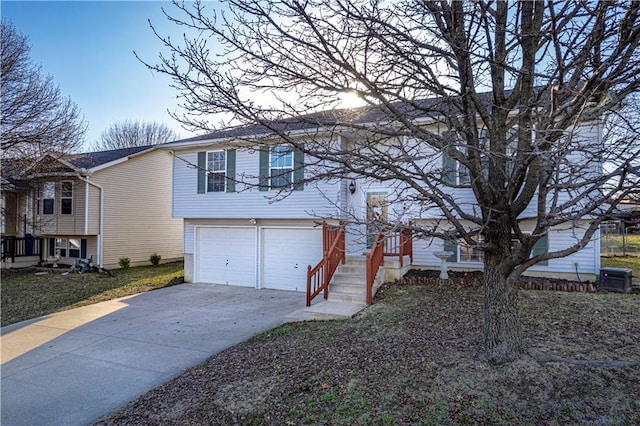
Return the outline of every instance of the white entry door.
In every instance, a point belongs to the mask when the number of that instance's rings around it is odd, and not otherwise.
[[[196,239],[196,250],[195,281],[200,282],[255,287],[256,283],[256,231],[254,227],[248,228],[231,227],[227,228],[213,228],[203,227],[197,228]]]
[[[262,233],[262,283],[262,287],[267,288],[288,290],[306,292],[306,285],[307,269],[308,265],[314,266],[322,259],[322,229],[269,228],[263,228]]]

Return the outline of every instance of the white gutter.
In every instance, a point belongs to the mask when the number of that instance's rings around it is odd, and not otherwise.
[[[84,234],[87,235],[88,233],[89,210],[89,183],[85,181],[85,199],[84,220]]]
[[[100,201],[99,224],[99,228],[97,253],[99,266],[103,268],[103,244],[104,222],[104,188],[100,185],[82,176],[78,176],[79,179],[89,185],[96,187],[100,192]],[[88,228],[88,219],[84,226]],[[87,215],[88,217],[88,210]]]

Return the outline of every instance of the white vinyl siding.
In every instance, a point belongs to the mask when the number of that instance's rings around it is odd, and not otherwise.
[[[578,266],[578,272],[582,274],[599,274],[600,260],[598,234],[596,234],[583,250],[566,257],[548,260],[547,265],[541,264],[533,266],[529,270],[535,272],[545,271],[575,274],[576,270],[575,262]],[[440,259],[436,257],[435,253],[445,250],[445,246],[441,240],[435,239],[425,239],[421,240],[414,240],[413,246],[414,252],[414,267],[439,267]],[[552,252],[564,249],[574,243],[577,236],[581,234],[581,226],[589,226],[587,221],[578,222],[576,230],[560,227],[552,229],[548,235],[548,251]],[[457,259],[454,263],[450,261],[449,266],[456,268],[477,269],[482,267],[482,263],[474,262],[463,262]],[[531,229],[533,225],[525,223],[523,227],[524,231]]]
[[[215,219],[236,218],[258,218],[309,219],[311,211],[320,218],[335,215],[339,212],[335,205],[340,205],[341,183],[337,180],[329,183],[321,182],[305,185],[304,190],[294,191],[284,199],[274,202],[272,198],[276,195],[273,191],[262,191],[258,190],[259,162],[259,150],[236,150],[235,166],[237,179],[247,181],[252,185],[245,185],[240,182],[236,182],[236,192],[209,194],[197,194],[198,172],[188,164],[197,164],[197,150],[186,152],[176,152],[173,164],[173,216],[179,218],[211,218]]]

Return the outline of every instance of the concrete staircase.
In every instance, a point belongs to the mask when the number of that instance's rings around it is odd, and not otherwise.
[[[289,322],[315,320],[342,319],[348,319],[366,307],[366,266],[365,257],[347,257],[344,265],[340,265],[336,271],[330,284],[328,300],[324,301],[321,296],[317,296],[318,302],[309,307],[302,308],[286,316],[284,321]]]
[[[329,301],[366,304],[366,262],[364,257],[358,256],[347,256],[345,264],[339,265],[329,286]]]

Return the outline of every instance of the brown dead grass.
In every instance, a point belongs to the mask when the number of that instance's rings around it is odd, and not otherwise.
[[[318,424],[335,425],[397,425],[490,424],[559,425],[570,424],[603,425],[640,425],[640,295],[568,293],[544,291],[521,291],[520,304],[527,344],[532,349],[531,354],[518,361],[503,366],[490,366],[481,358],[482,334],[482,287],[441,287],[410,285],[387,285],[381,289],[374,304],[349,321],[308,322],[283,325],[223,352],[164,385],[151,391],[100,421],[100,425],[138,424],[213,425],[253,424],[276,425]]]

